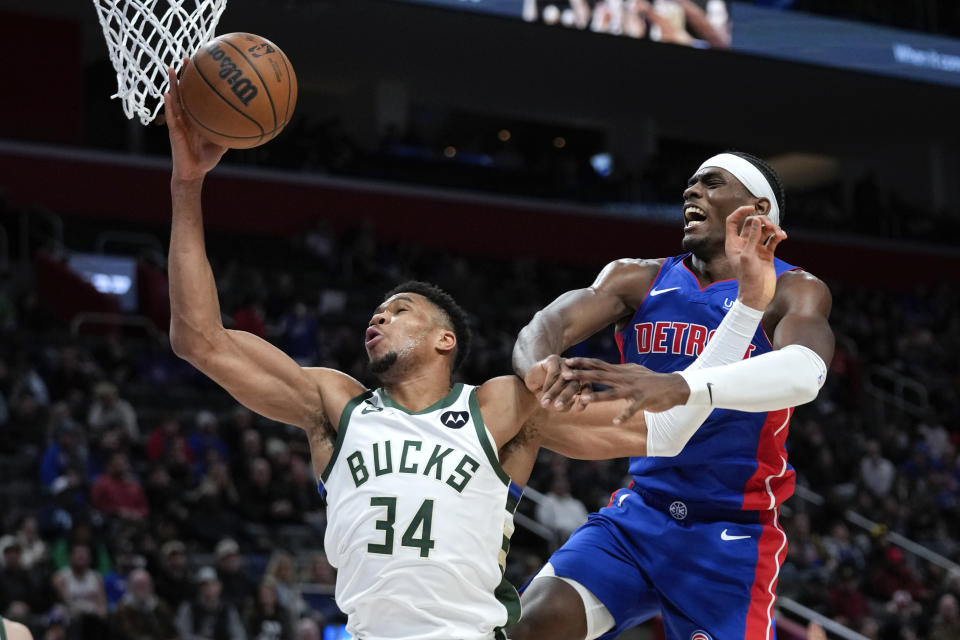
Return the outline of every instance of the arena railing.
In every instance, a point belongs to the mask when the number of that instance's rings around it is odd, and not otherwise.
[[[960,573],[960,565],[924,546],[892,530],[883,523],[874,521],[852,510],[847,509],[844,514],[845,520],[854,525],[869,532],[874,532],[881,528],[887,529],[885,535],[887,540],[913,555],[948,571],[954,571]],[[826,500],[823,496],[802,485],[797,484],[794,495],[798,498],[819,507],[825,504]]]
[[[558,539],[557,534],[547,527],[538,522],[534,519],[518,511],[514,515],[514,522],[548,543],[551,550],[557,548],[562,541]],[[531,486],[524,487],[524,500],[528,500],[538,506],[543,503],[545,496]]]
[[[876,399],[914,417],[922,417],[927,413],[929,406],[928,392],[925,386],[916,380],[885,366],[875,365],[869,369],[865,378],[865,390]]]
[[[867,637],[813,610],[786,596],[779,596],[777,599],[777,607],[809,622],[814,622],[820,625],[827,632],[845,640],[870,640]]]

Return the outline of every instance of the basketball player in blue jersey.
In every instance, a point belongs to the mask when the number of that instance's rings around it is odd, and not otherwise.
[[[774,298],[765,309],[751,309],[735,300],[736,279],[724,249],[728,216],[745,205],[778,224],[784,213],[784,189],[772,168],[760,159],[741,153],[722,153],[704,162],[689,180],[683,195],[683,255],[662,259],[623,259],[607,265],[590,288],[568,292],[540,311],[520,333],[514,352],[514,367],[546,406],[559,410],[616,398],[629,401],[617,421],[641,409],[660,412],[674,405],[705,408],[711,414],[676,457],[630,458],[631,485],[614,493],[609,505],[591,516],[530,583],[523,596],[523,619],[511,632],[512,640],[578,640],[611,637],[660,613],[670,640],[769,640],[775,636],[772,616],[778,574],[788,543],[778,521],[779,505],[794,492],[794,471],[787,462],[785,443],[793,407],[815,399],[833,354],[834,338],[828,322],[832,296],[823,282],[802,270],[775,259],[777,280]],[[761,319],[743,360],[720,366],[678,372],[694,361],[721,322]],[[556,354],[614,323],[623,365],[579,358],[563,361]],[[607,385],[608,391],[591,391],[592,383]],[[546,366],[547,374],[528,375]]]

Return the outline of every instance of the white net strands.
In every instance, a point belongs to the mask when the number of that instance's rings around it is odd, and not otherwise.
[[[227,0],[93,0],[106,41],[113,66],[117,74],[118,92],[110,97],[122,100],[125,115],[131,119],[137,116],[144,125],[151,124],[162,106],[162,97],[169,84],[167,73],[168,67],[180,68],[182,59],[193,55],[200,46],[213,38],[218,21],[226,6]]]

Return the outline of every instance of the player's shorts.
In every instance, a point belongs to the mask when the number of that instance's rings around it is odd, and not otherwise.
[[[773,607],[778,573],[787,551],[786,535],[777,523],[777,511],[718,511],[706,505],[687,503],[637,488],[617,490],[608,506],[593,514],[550,559],[556,575],[579,581],[607,607],[617,625],[602,636],[601,640],[611,638],[661,613],[669,640],[774,640]]]

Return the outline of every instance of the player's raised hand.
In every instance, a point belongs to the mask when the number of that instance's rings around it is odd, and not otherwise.
[[[781,228],[764,215],[752,215],[755,211],[753,207],[745,206],[739,208],[726,219],[726,231],[725,252],[733,267],[739,284],[738,296],[741,302],[752,308],[762,310],[769,304],[776,290],[776,274],[773,260],[776,247],[788,236]]]
[[[164,94],[165,118],[171,145],[174,178],[182,180],[195,180],[201,178],[217,165],[227,149],[211,142],[198,133],[192,126],[185,115],[176,72],[173,68],[168,68],[168,74],[170,85],[169,91]],[[190,59],[185,57],[184,65],[191,64]]]
[[[542,407],[560,411],[567,411],[575,407],[582,409],[586,406],[581,400],[581,393],[590,389],[588,385],[585,390],[583,383],[565,378],[565,374],[569,372],[569,368],[561,357],[557,355],[550,355],[537,363],[527,371],[524,381],[528,389],[537,396]]]
[[[565,379],[583,384],[594,383],[604,385],[610,388],[600,391],[589,390],[583,393],[581,399],[582,404],[622,399],[628,400],[628,405],[614,420],[614,424],[620,424],[642,409],[654,412],[664,411],[686,401],[689,395],[689,387],[682,377],[674,373],[665,374],[654,372],[640,365],[630,363],[626,364],[613,364],[593,358],[569,358],[564,361],[568,368],[562,375]]]

